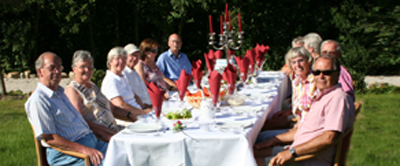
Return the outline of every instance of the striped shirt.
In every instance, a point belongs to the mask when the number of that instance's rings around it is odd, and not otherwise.
[[[36,89],[25,104],[26,113],[30,122],[34,129],[36,138],[40,140],[43,140],[42,134],[56,134],[70,141],[74,141],[78,140],[91,132],[88,125],[81,115],[72,105],[64,93],[64,89],[59,86],[55,92],[39,82]]]

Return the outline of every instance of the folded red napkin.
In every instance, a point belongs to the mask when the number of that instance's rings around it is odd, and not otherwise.
[[[196,61],[192,61],[192,70],[193,78],[196,84],[197,88],[200,88],[200,85],[203,74],[202,66],[202,62],[200,59]]]
[[[254,47],[255,53],[256,65],[257,63],[258,68],[262,67],[261,65],[265,58],[265,54],[268,52],[269,48],[269,46],[268,45],[264,46],[265,45],[259,45],[258,42],[255,48]]]
[[[250,61],[247,56],[242,58],[241,56],[236,56],[235,58],[239,68],[240,74],[240,76],[243,82],[246,80],[248,72]]]
[[[192,75],[185,73],[187,72],[183,69],[182,69],[178,80],[175,81],[175,83],[177,86],[178,91],[180,100],[183,101],[183,98],[185,94],[187,88],[191,79],[192,79]]]
[[[237,74],[237,70],[233,65],[229,64],[227,65],[229,66],[227,66],[222,74],[223,81],[224,79],[228,84],[228,91],[231,96],[234,93],[236,80]]]
[[[222,52],[224,51],[219,50],[214,53],[214,57],[217,59],[219,59],[223,58],[224,53]]]
[[[164,91],[159,88],[158,87],[156,83],[152,82],[148,83],[146,82],[147,89],[153,106],[153,108],[155,112],[157,117],[159,117],[161,113],[161,109],[164,96],[165,91]]]
[[[210,90],[212,99],[214,106],[216,106],[216,104],[218,101],[218,99],[220,88],[222,76],[215,70],[211,72],[208,79],[209,79]]]
[[[204,53],[204,55],[206,63],[207,68],[210,73],[213,69],[214,70],[215,61],[214,52],[212,49],[210,49],[208,54],[206,53]]]
[[[246,57],[249,59],[249,67],[252,74],[254,72],[255,58],[255,52],[252,50],[247,50],[245,56]]]

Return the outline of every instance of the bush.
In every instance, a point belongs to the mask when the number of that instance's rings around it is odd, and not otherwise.
[[[93,71],[93,75],[91,81],[95,84],[100,88],[101,86],[102,81],[105,76],[105,71],[101,69],[96,69]]]

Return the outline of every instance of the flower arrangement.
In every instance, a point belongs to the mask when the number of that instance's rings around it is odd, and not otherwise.
[[[176,121],[178,122],[174,123],[173,131],[176,132],[181,132],[182,131],[183,133],[183,129],[185,128],[185,125],[184,127],[180,121]]]

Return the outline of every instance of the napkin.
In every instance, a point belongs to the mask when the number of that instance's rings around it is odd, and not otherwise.
[[[214,106],[216,106],[216,104],[218,101],[218,99],[220,88],[222,76],[215,70],[211,72],[208,78],[209,79],[209,83],[210,87],[211,95]]]
[[[192,70],[193,78],[196,84],[197,88],[200,88],[200,85],[203,73],[202,66],[202,62],[200,59],[196,61],[192,61]]]
[[[146,81],[146,86],[152,103],[154,111],[155,111],[157,117],[159,117],[160,116],[162,104],[164,96],[165,91],[164,91],[159,88],[158,87],[156,83],[152,82],[147,83]]]
[[[240,74],[240,76],[243,82],[246,80],[249,67],[248,67],[250,62],[248,58],[246,57],[236,56],[235,58],[239,68]]]
[[[182,69],[178,80],[175,81],[175,83],[177,86],[178,91],[179,93],[179,97],[182,102],[185,95],[186,90],[192,77],[192,75],[185,73],[187,72],[183,69]]]
[[[236,80],[237,74],[237,70],[233,65],[229,64],[227,65],[229,66],[227,66],[222,74],[223,81],[224,79],[228,84],[228,91],[231,96],[234,93]]]
[[[215,52],[214,55],[215,59],[219,59],[223,58],[224,53],[222,52],[224,51],[219,50]]]
[[[252,48],[252,50],[247,50],[245,56],[246,57],[249,59],[249,64],[250,66],[249,67],[252,74],[254,72],[255,56],[255,52]]]
[[[254,47],[255,53],[255,57],[258,68],[259,68],[263,67],[261,66],[263,61],[264,61],[265,57],[265,55],[268,51],[270,49],[268,45],[264,46],[265,45],[259,45],[258,42],[255,48]]]
[[[210,49],[208,54],[206,53],[204,53],[205,60],[207,67],[207,68],[210,73],[213,69],[214,70],[215,61],[214,52],[212,49]]]

